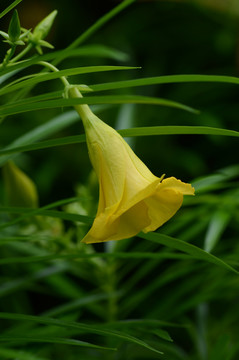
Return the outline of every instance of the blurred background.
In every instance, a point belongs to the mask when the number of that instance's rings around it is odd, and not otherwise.
[[[238,76],[239,66],[238,30],[239,2],[231,0],[157,1],[143,0],[137,1],[114,19],[84,44],[101,44],[115,48],[127,54],[126,61],[120,62],[99,57],[90,57],[73,58],[63,62],[60,67],[95,65],[123,65],[142,66],[140,70],[92,74],[71,79],[81,83],[92,84],[143,77],[177,74],[208,74]],[[173,84],[149,86],[117,91],[127,94],[134,93],[149,96],[156,96],[181,102],[200,110],[200,114],[196,115],[179,110],[147,105],[139,105],[115,106],[104,112],[101,116],[103,120],[118,128],[123,127],[163,125],[196,125],[217,127],[238,130],[238,90],[235,85],[202,83],[190,84]],[[203,176],[224,167],[238,162],[238,146],[236,138],[201,136],[162,136],[130,139],[135,151],[157,176],[164,173],[189,181],[199,176]],[[35,152],[22,155],[22,161],[25,170],[37,183],[43,203],[49,202],[65,196],[71,196],[77,183],[85,181],[91,168],[85,145],[72,145],[55,149]],[[18,7],[21,25],[27,28],[33,28],[44,17],[56,8],[58,14],[48,39],[59,50],[67,46],[99,18],[116,5],[118,1],[99,1],[23,0]],[[13,139],[34,127],[43,123],[66,109],[37,112],[34,116],[30,113],[8,119],[0,136],[0,140],[2,147],[9,139],[9,130]],[[76,135],[83,132],[82,125],[78,122],[56,136]],[[37,86],[36,91],[44,92],[44,86],[52,87],[52,91],[61,87],[58,81]],[[2,19],[2,30],[7,30],[10,14]],[[12,1],[1,1],[1,10]],[[1,43],[1,52],[3,55],[7,45]],[[61,161],[56,161],[60,155]]]

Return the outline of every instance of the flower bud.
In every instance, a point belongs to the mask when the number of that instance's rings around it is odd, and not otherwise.
[[[8,30],[9,39],[12,43],[16,42],[19,38],[21,33],[21,30],[20,23],[17,10],[15,10],[11,19]]]
[[[38,195],[36,187],[32,180],[21,170],[11,161],[10,161],[4,165],[3,170],[3,176],[5,188],[6,200],[7,205],[14,207],[21,207],[36,208],[38,205]]]
[[[57,10],[55,10],[52,12],[39,23],[35,28],[33,32],[34,39],[39,40],[41,40],[45,38],[48,34],[51,28],[55,18],[57,14]]]

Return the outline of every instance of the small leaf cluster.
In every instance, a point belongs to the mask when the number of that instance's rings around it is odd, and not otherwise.
[[[5,40],[2,40],[9,44],[11,48],[7,53],[4,60],[4,64],[8,63],[14,52],[15,48],[19,45],[23,46],[27,44],[29,48],[35,48],[39,54],[42,54],[42,47],[46,47],[51,49],[55,47],[48,42],[43,40],[48,34],[51,28],[57,13],[56,9],[46,17],[35,27],[33,31],[30,29],[26,29],[21,27],[19,18],[17,10],[14,10],[13,15],[10,21],[8,32],[0,31],[0,35],[2,35]]]
[[[9,25],[8,32],[8,33],[1,31],[0,32],[0,36],[1,34],[4,38],[5,39],[4,42],[7,42],[12,48],[12,46],[21,45],[25,45],[24,41],[30,32],[30,30],[21,29],[20,22],[17,10],[14,10],[14,12]]]

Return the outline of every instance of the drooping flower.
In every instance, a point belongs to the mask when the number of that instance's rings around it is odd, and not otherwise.
[[[80,115],[85,129],[88,149],[91,162],[96,172],[99,182],[99,201],[97,213],[95,219],[91,228],[82,241],[85,243],[95,243],[113,240],[119,240],[131,237],[135,235],[141,231],[146,232],[153,231],[162,225],[172,217],[182,205],[183,195],[194,195],[194,189],[191,185],[182,182],[173,177],[164,179],[154,176],[144,163],[140,160],[121,136],[111,127],[106,124],[93,114],[87,105],[76,105],[75,108]],[[69,97],[82,97],[76,88],[71,88],[69,91]]]

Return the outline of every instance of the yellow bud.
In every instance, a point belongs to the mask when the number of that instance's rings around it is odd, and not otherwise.
[[[32,180],[21,170],[11,161],[10,161],[4,165],[3,170],[3,174],[5,189],[6,199],[7,205],[15,207],[21,207],[36,208],[38,205],[38,195],[36,187]]]

